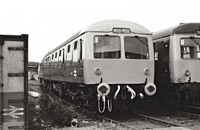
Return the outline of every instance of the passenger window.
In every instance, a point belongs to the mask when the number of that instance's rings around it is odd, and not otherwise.
[[[83,42],[81,38],[80,41],[80,59],[81,61],[83,56],[82,55],[83,52],[82,51],[82,42]]]
[[[61,50],[59,50],[59,56],[61,56]]]
[[[54,54],[52,54],[52,61],[54,58]]]
[[[70,44],[67,49],[67,52],[70,52]]]
[[[63,52],[62,59],[64,65],[65,57],[65,49],[62,49]]]
[[[77,40],[74,44],[74,50],[78,49],[77,48],[77,42],[78,44]]]
[[[78,45],[78,41],[77,41],[75,42],[74,43],[74,49],[72,53],[73,56],[72,57],[73,62],[78,62],[79,56]]]
[[[55,54],[55,58],[57,58],[57,51]]]
[[[72,53],[70,47],[71,49],[71,45],[68,45],[67,50],[66,59],[67,61],[71,61],[72,59]]]
[[[167,38],[165,41],[161,40],[163,41],[158,41],[154,43],[154,56],[156,61],[160,60],[158,61],[161,62],[169,62],[169,41]]]

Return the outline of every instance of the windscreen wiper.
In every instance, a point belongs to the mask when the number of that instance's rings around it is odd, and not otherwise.
[[[100,43],[104,38],[110,36],[108,35],[104,35],[96,44]]]
[[[148,46],[146,42],[142,41],[139,37],[140,36],[134,36],[136,39],[145,45]]]
[[[200,46],[200,43],[195,40],[195,37],[190,36],[189,38],[197,45]]]

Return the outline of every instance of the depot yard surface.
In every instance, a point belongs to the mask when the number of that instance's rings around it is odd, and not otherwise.
[[[29,129],[31,130],[40,129],[48,127],[52,127],[56,126],[61,127],[66,126],[70,126],[72,118],[73,116],[74,118],[75,113],[72,107],[67,107],[64,105],[58,100],[53,99],[49,94],[47,94],[41,90],[40,85],[37,81],[33,80],[30,80],[29,83],[29,96],[28,115]]]
[[[91,127],[87,127],[75,128],[68,128],[70,127],[66,128],[56,129],[51,129],[54,130],[109,130],[107,129],[111,130],[124,130],[120,128],[106,128],[108,129],[104,128],[105,127],[100,128],[96,126],[89,126]],[[169,128],[162,128],[148,129],[148,128],[145,130],[192,130],[190,129],[189,129],[181,127],[171,127]],[[143,128],[142,130],[144,130]]]
[[[100,129],[98,130],[107,129],[113,129],[126,130],[121,127],[118,127],[111,123],[108,123],[104,122],[100,123],[96,121],[80,121],[82,122],[78,122],[78,127],[74,127],[58,128],[49,128],[49,130],[74,130],[78,129],[83,130],[95,130]],[[42,96],[42,90],[40,88],[40,83],[38,81],[34,80],[29,80],[29,89],[28,87],[29,92],[37,92],[41,94]],[[38,105],[39,97],[35,97],[29,93],[29,104],[33,103],[36,107],[37,103]],[[40,124],[36,124],[34,125],[38,125]],[[30,116],[29,118],[31,118]]]
[[[36,80],[29,80],[28,83],[29,84],[28,89],[30,91],[34,91],[39,93],[43,93],[42,92],[40,88],[40,83]]]
[[[125,128],[121,127],[109,122],[90,121],[85,121],[85,122],[78,120],[78,126],[76,127],[72,127],[56,128],[48,128],[48,130],[102,130],[106,129],[115,130],[125,130]],[[28,90],[32,92],[37,92],[41,94],[42,96],[42,90],[40,88],[40,83],[38,81],[34,80],[29,80],[29,86]],[[170,128],[155,128],[151,130],[190,130],[190,129],[179,127],[172,127]],[[35,104],[36,107],[37,103],[38,105],[39,97],[33,97],[33,95],[31,96],[29,92],[29,103],[31,102]],[[139,122],[138,121],[137,126],[138,124],[142,126],[142,125],[145,126],[144,122]],[[145,129],[149,129],[147,126]],[[30,116],[29,118],[31,118]]]

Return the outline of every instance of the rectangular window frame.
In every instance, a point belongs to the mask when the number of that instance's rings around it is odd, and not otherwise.
[[[54,54],[52,54],[52,61],[54,58]]]
[[[189,47],[190,46],[186,46],[183,48],[184,52],[182,54],[182,47],[184,46],[180,45],[183,43],[181,43],[182,41],[180,40],[185,39],[191,39],[188,37],[184,37],[180,38],[179,44],[180,46],[180,56],[182,60],[200,60],[200,44],[197,48],[196,46],[196,52],[197,58],[191,58],[191,52],[190,54],[191,51]],[[199,37],[195,38],[200,40],[200,38]],[[184,57],[185,55],[185,59]]]
[[[143,59],[150,59],[149,45],[149,43],[148,45],[149,39],[147,37],[143,36],[128,36],[124,36],[124,54],[126,59],[131,59],[131,60],[138,59],[142,60]],[[147,44],[147,53],[146,58],[129,58],[131,57],[128,58],[128,54],[126,57],[126,50],[125,46],[126,48],[125,38],[127,38],[128,37],[133,37],[134,38],[135,37],[136,39],[139,38],[145,38],[147,41],[146,46]],[[143,44],[142,41],[141,44]]]
[[[55,54],[55,58],[57,58],[57,51]]]
[[[67,52],[68,54],[71,50],[70,47],[71,49],[71,45],[68,45],[67,48]]]
[[[74,49],[75,51],[78,47],[78,41],[75,41],[74,44]]]
[[[61,51],[63,50],[59,50],[59,58],[61,55]]]
[[[92,56],[96,59],[120,59],[122,57],[121,52],[122,52],[121,45],[122,47],[121,38],[119,35],[109,35],[97,34],[99,35],[94,35],[93,38],[93,52],[94,56]],[[97,57],[96,58],[97,54],[95,56],[95,44],[98,44],[96,43],[95,42],[95,37],[99,37],[97,36],[102,36],[103,38],[106,37],[115,37],[119,38],[119,43],[120,49],[118,55],[120,56],[116,57],[118,56],[114,57],[113,55],[113,58],[107,57],[101,56],[103,57]],[[106,54],[102,54],[100,55],[104,55]],[[108,51],[107,53],[109,53]]]

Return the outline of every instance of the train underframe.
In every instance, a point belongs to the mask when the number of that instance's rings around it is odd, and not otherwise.
[[[118,85],[112,84],[114,85],[109,85],[110,89],[108,94],[106,94],[108,90],[105,90],[108,88],[104,87],[100,87],[105,85],[103,83],[90,85],[79,84],[63,82],[48,80],[40,79],[41,84],[47,88],[54,94],[63,99],[71,102],[75,104],[79,107],[86,107],[88,108],[92,111],[96,113],[97,112],[101,113],[110,112],[117,110],[121,110],[123,111],[129,109],[133,109],[134,105],[139,101],[144,98],[143,90],[145,85],[146,84],[132,85],[123,85],[125,84]]]
[[[175,109],[186,109],[189,107],[196,107],[200,108],[200,83],[183,83],[179,84],[157,84],[158,88],[157,96],[156,97],[156,101],[163,104],[169,104],[173,106],[174,106]]]

